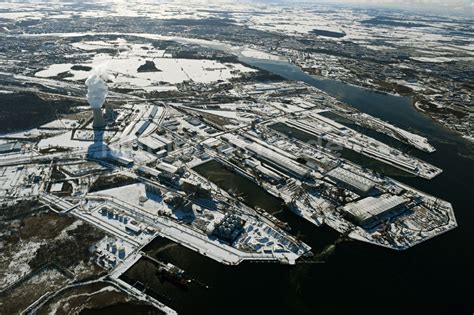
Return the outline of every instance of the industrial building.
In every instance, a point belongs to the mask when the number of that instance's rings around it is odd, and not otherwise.
[[[134,161],[131,159],[120,155],[111,151],[108,151],[104,159],[115,164],[126,167],[130,167],[133,165]]]
[[[173,141],[167,138],[163,137],[159,135],[154,134],[149,136],[143,137],[138,140],[138,144],[142,149],[160,156],[164,156],[168,152],[173,150]]]
[[[151,193],[152,194],[159,196],[163,195],[162,194],[161,188],[157,185],[148,182],[146,183],[145,184],[145,190],[147,194]]]
[[[157,134],[154,134],[153,137],[164,144],[165,144],[165,148],[163,148],[169,152],[172,151],[174,147],[174,143],[173,140],[167,138]]]
[[[144,121],[142,125],[140,127],[136,132],[135,135],[138,136],[139,136],[145,132],[146,128],[147,130],[150,125],[151,125],[151,121],[147,120],[148,121]]]
[[[160,162],[156,167],[157,169],[163,173],[166,173],[170,175],[171,176],[175,175],[178,171],[178,168],[175,166],[171,164],[164,162]]]
[[[199,197],[208,198],[212,197],[211,196],[211,187],[208,185],[203,185],[200,183],[196,181],[189,179],[184,178],[179,180],[179,185],[182,190],[187,193],[192,193]]]
[[[60,168],[63,172],[69,176],[74,177],[79,177],[91,174],[104,172],[108,168],[104,166],[94,162],[84,162],[86,163],[74,164],[70,164],[62,165]]]
[[[131,223],[130,223],[125,226],[125,230],[129,233],[133,235],[137,235],[141,234],[142,230],[138,225],[135,225]]]
[[[266,167],[260,164],[255,167],[255,170],[259,172],[259,174],[265,178],[265,179],[269,180],[272,184],[276,184],[284,181],[284,178],[277,173],[277,172],[273,170],[269,167]]]
[[[8,143],[4,143],[0,144],[0,154],[4,154],[9,153],[18,152],[20,151],[22,147],[21,143],[17,142],[6,142]]]
[[[348,189],[360,195],[366,196],[375,191],[375,183],[369,179],[342,168],[338,167],[332,170],[326,174],[327,177],[333,180],[338,184],[343,187]]]
[[[152,178],[156,178],[159,176],[160,172],[157,170],[153,168],[145,166],[141,166],[137,168],[137,172],[142,175],[151,177]]]
[[[256,142],[247,142],[238,137],[226,135],[227,136],[222,136],[222,139],[239,148],[247,150],[253,154],[256,159],[282,172],[282,173],[291,175],[299,179],[303,179],[309,176],[311,170],[306,167],[299,164],[290,158],[291,155],[284,155],[276,148],[273,150]]]
[[[297,164],[297,163],[286,157],[274,151],[267,148],[256,143],[251,143],[253,144],[247,146],[248,150],[255,154],[256,157],[263,162],[268,164],[286,173],[288,173],[298,178],[299,179],[303,179],[309,175],[309,170],[306,168]]]
[[[147,152],[155,153],[162,150],[166,150],[167,146],[167,144],[157,139],[155,135],[151,135],[149,136],[140,138],[138,141],[139,146],[144,150],[149,151]]]
[[[409,171],[412,172],[418,171],[417,166],[408,163],[404,161],[400,158],[394,158],[385,154],[380,153],[378,150],[375,150],[371,148],[367,147],[368,148],[363,148],[362,152],[363,152],[377,158],[382,161],[387,163],[390,164],[398,166],[398,167]]]
[[[406,210],[405,206],[408,200],[402,197],[388,194],[384,194],[377,197],[372,197],[370,196],[342,207],[342,211],[347,215],[350,220],[359,225],[365,228],[371,228],[384,221],[401,213]]]
[[[221,145],[222,142],[220,140],[213,137],[212,137],[203,141],[201,144],[202,145],[206,148],[209,149],[213,149],[220,145]]]
[[[179,183],[175,182],[179,179],[179,176],[175,176],[179,173],[179,168],[171,164],[165,162],[161,162],[155,167],[157,168],[159,172],[158,179],[161,183],[164,183],[168,185],[175,185]]]

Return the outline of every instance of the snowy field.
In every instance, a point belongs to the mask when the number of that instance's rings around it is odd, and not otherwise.
[[[187,59],[171,58],[162,50],[156,49],[151,45],[144,45],[130,44],[121,38],[113,41],[88,41],[72,44],[74,47],[88,52],[101,49],[117,49],[117,54],[112,56],[106,53],[100,53],[95,55],[88,61],[78,66],[68,63],[51,65],[45,69],[38,71],[35,75],[42,78],[51,78],[65,73],[69,75],[63,79],[70,81],[77,81],[84,80],[90,76],[93,71],[101,71],[112,83],[112,87],[140,88],[149,91],[159,91],[176,90],[175,85],[187,81],[202,83],[209,83],[228,80],[244,74],[258,71],[237,63],[222,63],[217,61],[204,59]],[[156,70],[148,72],[141,72],[137,70],[147,62],[154,64]],[[249,49],[247,53],[250,56],[255,56],[257,51]]]

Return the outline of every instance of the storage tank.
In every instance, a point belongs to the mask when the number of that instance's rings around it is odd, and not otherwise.
[[[123,260],[124,258],[125,260],[126,253],[125,248],[124,246],[120,246],[118,252],[118,257]]]

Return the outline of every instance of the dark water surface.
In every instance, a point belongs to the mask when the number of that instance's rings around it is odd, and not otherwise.
[[[147,305],[141,305],[126,303],[122,303],[102,308],[88,309],[81,311],[80,315],[114,315],[118,314],[139,315],[163,315],[164,313],[151,306]]]

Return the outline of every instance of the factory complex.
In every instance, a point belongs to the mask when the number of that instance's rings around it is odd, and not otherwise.
[[[29,212],[30,203],[59,220],[79,222],[72,227],[84,225],[97,232],[84,233],[84,239],[93,243],[88,248],[93,266],[102,272],[100,278],[140,300],[150,303],[165,313],[174,314],[174,310],[148,291],[146,284],[128,279],[129,271],[146,263],[156,267],[161,280],[186,288],[198,280],[187,278],[185,271],[149,255],[146,249],[151,243],[165,240],[225,265],[234,266],[246,262],[271,262],[290,265],[316,261],[315,250],[292,224],[284,221],[285,216],[300,217],[314,229],[326,225],[341,234],[343,240],[352,239],[393,250],[406,250],[456,227],[457,223],[450,203],[409,186],[382,173],[388,168],[409,176],[430,180],[442,173],[441,169],[411,154],[411,150],[423,151],[428,154],[434,151],[427,138],[357,111],[320,90],[303,82],[277,80],[268,73],[244,66],[228,55],[221,55],[195,45],[179,43],[173,50],[157,52],[159,45],[136,45],[121,39],[122,50],[114,40],[92,40],[94,36],[85,41],[75,41],[71,47],[89,52],[94,44],[117,55],[100,56],[110,62],[110,73],[93,70],[55,73],[53,67],[42,70],[31,82],[48,86],[60,82],[74,87],[80,79],[85,79],[85,88],[73,98],[82,102],[73,113],[29,130],[11,132],[0,136],[0,202],[5,210],[23,205]],[[120,61],[134,59],[137,69],[128,68],[121,72]],[[32,310],[54,295],[47,293],[30,306]],[[69,239],[68,230],[52,239],[63,241]],[[367,133],[354,126],[367,126],[369,121],[373,129]],[[392,145],[395,140],[411,149],[407,150]],[[127,77],[134,82],[127,88],[123,88]],[[38,251],[44,244],[38,241],[32,245]],[[66,77],[67,84],[56,78],[61,73]],[[153,63],[149,56],[160,53]],[[192,59],[180,58],[181,54],[191,55]]]

